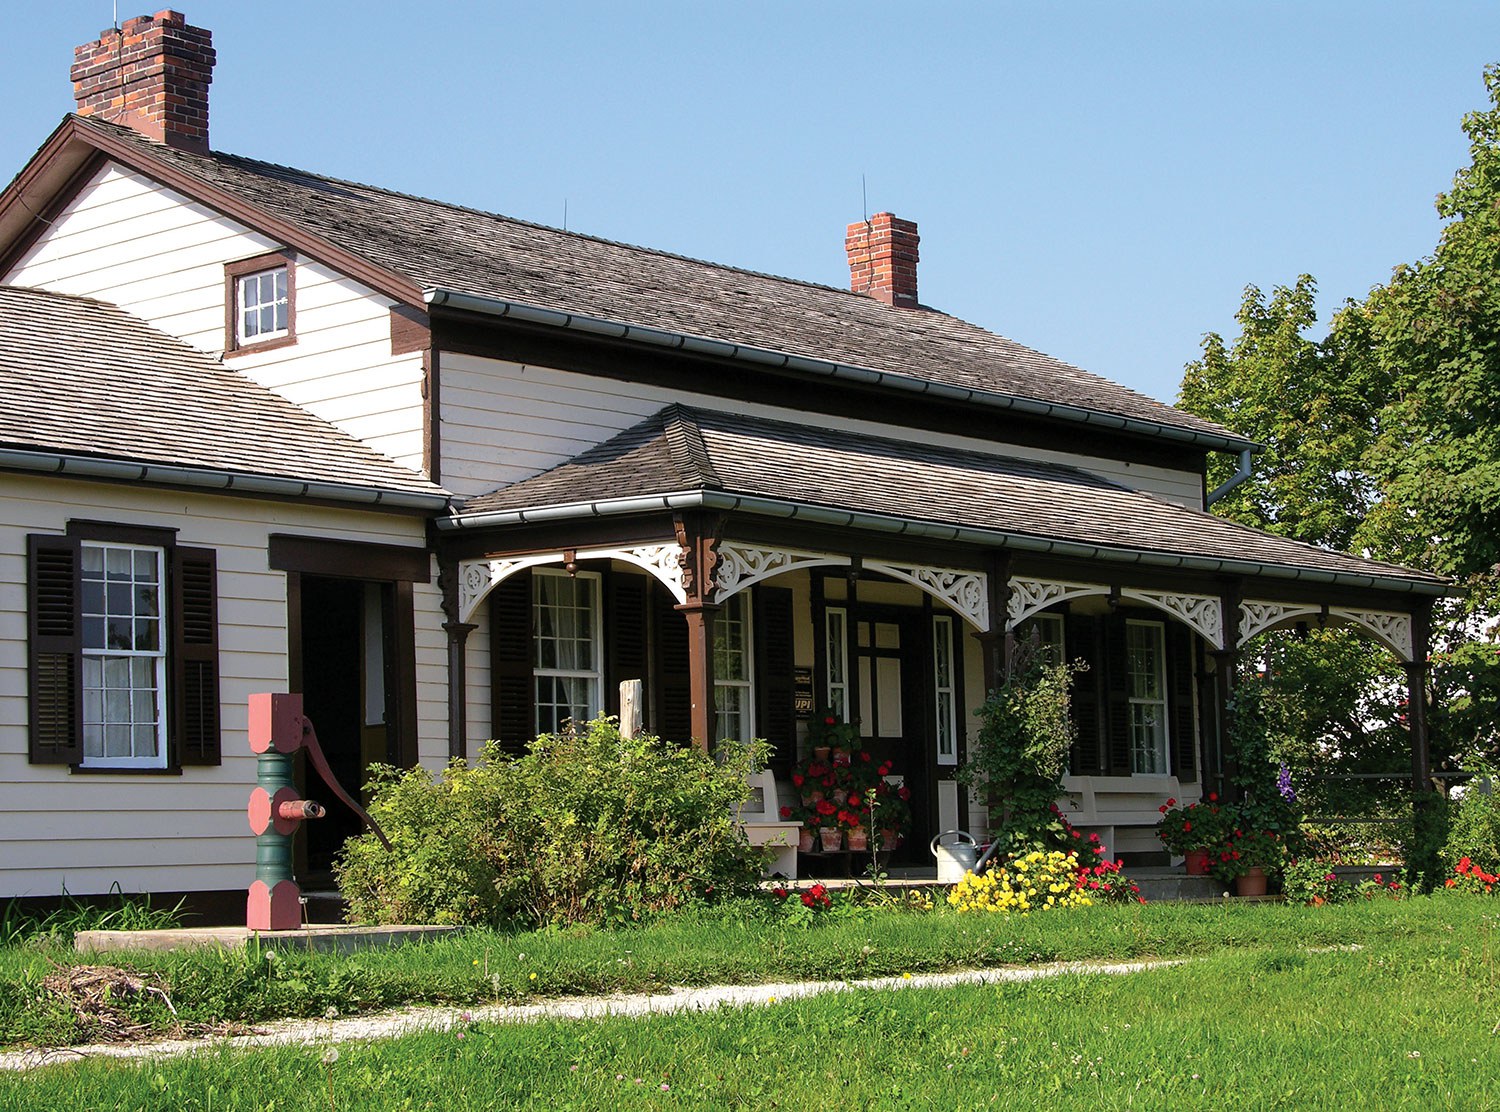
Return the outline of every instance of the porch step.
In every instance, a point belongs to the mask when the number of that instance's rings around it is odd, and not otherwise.
[[[1226,891],[1226,885],[1211,876],[1190,876],[1179,869],[1127,869],[1126,873],[1139,888],[1141,895],[1149,902],[1168,901],[1203,900],[1213,901],[1222,898]]]

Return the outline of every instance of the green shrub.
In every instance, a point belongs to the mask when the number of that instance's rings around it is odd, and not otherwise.
[[[1450,872],[1458,860],[1467,857],[1476,866],[1491,874],[1500,873],[1500,778],[1491,766],[1471,761],[1465,763],[1474,773],[1454,811],[1442,855],[1445,868]]]
[[[744,890],[759,877],[764,853],[748,845],[732,814],[747,795],[746,779],[764,747],[725,744],[717,759],[649,737],[624,740],[613,722],[600,718],[581,731],[540,736],[524,756],[507,755],[491,742],[473,767],[456,760],[436,779],[423,770],[387,771],[374,783],[370,809],[392,841],[388,852],[369,834],[350,840],[337,869],[352,921],[543,925],[620,923]]]

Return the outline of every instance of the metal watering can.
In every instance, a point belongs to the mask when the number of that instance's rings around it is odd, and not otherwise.
[[[949,829],[931,839],[930,849],[937,863],[938,883],[958,883],[967,872],[971,871],[977,875],[983,871],[993,855],[999,843],[981,847],[967,831]],[[944,844],[943,839],[955,839],[951,844]]]

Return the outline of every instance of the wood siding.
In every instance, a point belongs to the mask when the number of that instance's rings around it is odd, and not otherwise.
[[[446,352],[441,357],[443,386],[441,405],[444,484],[462,496],[472,496],[536,475],[603,441],[672,402],[721,410],[727,403],[713,396],[603,379],[576,373]],[[1181,505],[1201,508],[1203,482],[1199,474],[1085,455],[1075,451],[1008,446],[998,450],[1014,457],[1072,465]],[[735,402],[732,409],[751,415],[978,451],[997,452],[992,442],[855,420],[813,416],[794,409]],[[1080,430],[1072,443],[1083,449],[1088,443],[1088,430]]]
[[[250,692],[287,690],[286,575],[268,568],[267,545],[270,533],[297,533],[357,541],[422,545],[424,528],[418,519],[280,503],[268,503],[38,477],[7,476],[0,486],[0,822],[0,896],[78,894],[106,892],[115,881],[126,891],[242,888],[253,878],[255,843],[246,826],[245,807],[257,770],[246,739],[246,701]],[[32,533],[61,533],[70,517],[177,529],[178,544],[214,549],[217,558],[223,764],[185,769],[181,775],[74,773],[66,767],[29,764],[27,754],[25,537]],[[435,583],[414,585],[419,761],[437,768],[447,759],[445,644]]]
[[[205,352],[217,354],[225,348],[225,264],[284,246],[133,172],[111,164],[100,170],[5,278],[8,283],[107,300]],[[423,467],[422,354],[391,355],[390,300],[304,257],[298,260],[295,273],[297,342],[272,350],[228,356],[227,363],[415,471]]]

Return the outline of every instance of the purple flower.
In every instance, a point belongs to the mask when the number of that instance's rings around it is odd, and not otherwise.
[[[1279,792],[1284,801],[1290,803],[1297,801],[1297,794],[1293,786],[1291,773],[1289,767],[1285,764],[1281,764],[1278,773],[1277,782]]]

